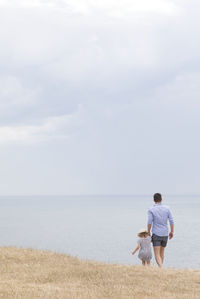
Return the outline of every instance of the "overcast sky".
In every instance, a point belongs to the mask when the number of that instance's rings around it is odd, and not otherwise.
[[[150,194],[156,192],[167,194],[200,194],[200,137],[200,44],[199,35],[200,21],[199,17],[200,3],[196,0],[51,0],[0,0],[0,184],[0,195],[71,194]]]

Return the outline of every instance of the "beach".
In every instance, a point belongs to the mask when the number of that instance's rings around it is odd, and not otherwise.
[[[179,269],[165,268],[161,269],[154,267],[149,268],[135,265],[109,264],[78,259],[64,254],[60,254],[49,251],[44,251],[11,247],[0,247],[0,254],[1,265],[0,270],[0,297],[9,299],[17,298],[30,299],[34,298],[85,299],[104,299],[116,299],[135,298],[139,299],[148,298],[161,299],[166,298],[178,298],[182,299],[187,298],[199,298],[200,290],[200,270],[196,269]]]

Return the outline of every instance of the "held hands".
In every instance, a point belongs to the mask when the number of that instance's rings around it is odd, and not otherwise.
[[[171,232],[169,234],[169,239],[172,239],[174,234],[175,233]]]

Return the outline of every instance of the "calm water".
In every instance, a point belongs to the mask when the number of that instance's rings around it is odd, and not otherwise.
[[[0,197],[1,214],[0,217],[0,242],[1,246],[8,246],[12,245],[20,247],[31,247],[39,249],[49,249],[54,251],[67,253],[82,258],[107,262],[131,264],[140,264],[136,254],[133,258],[131,251],[136,247],[137,237],[137,231],[141,228],[146,227],[147,217],[147,210],[153,204],[151,197],[72,197],[61,197]],[[165,266],[183,268],[200,268],[200,261],[199,257],[200,247],[200,219],[199,215],[200,209],[200,198],[196,197],[187,198],[185,197],[166,197],[163,203],[167,204],[171,208],[175,222],[175,237],[168,244],[166,251],[166,257]],[[152,264],[156,265],[154,259]]]

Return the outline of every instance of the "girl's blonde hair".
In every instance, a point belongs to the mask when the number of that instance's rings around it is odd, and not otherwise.
[[[148,232],[140,232],[142,233],[138,233],[138,237],[145,237],[146,238],[148,236]]]

